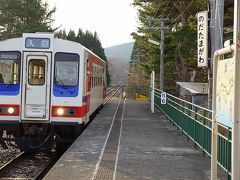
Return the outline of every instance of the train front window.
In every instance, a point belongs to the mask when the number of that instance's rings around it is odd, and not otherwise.
[[[8,84],[6,85],[15,84],[19,84],[20,66],[20,53],[18,52],[0,52],[0,84]]]
[[[55,85],[70,86],[74,86],[78,85],[78,77],[79,61],[79,57],[77,54],[63,53],[56,53],[55,58],[55,68],[54,83]]]

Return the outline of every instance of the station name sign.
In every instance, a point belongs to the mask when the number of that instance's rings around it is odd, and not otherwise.
[[[41,38],[27,37],[25,40],[25,48],[38,49],[49,49],[50,47],[50,39],[48,38]]]
[[[207,67],[208,65],[208,13],[207,11],[203,11],[198,13],[197,14],[197,22],[198,20],[197,28],[198,50],[197,48],[198,60],[198,67]]]

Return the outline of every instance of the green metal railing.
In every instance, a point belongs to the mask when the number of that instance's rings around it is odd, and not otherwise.
[[[179,129],[183,131],[184,134],[194,142],[195,146],[197,146],[203,151],[203,155],[211,156],[211,139],[212,131],[211,127],[212,121],[211,117],[212,111],[203,107],[196,105],[181,99],[167,93],[167,104],[161,104],[161,91],[155,88],[155,95],[154,93],[155,102],[155,106],[159,108],[171,122],[173,122]],[[218,162],[219,166],[223,168],[226,173],[228,174],[228,178],[232,177],[231,176],[231,129],[221,124],[218,124],[219,133],[218,134]]]
[[[199,106],[176,97],[167,93],[167,104],[161,104],[161,91],[155,88],[154,101],[155,107],[159,108],[165,115],[167,119],[173,123],[190,139],[194,142],[195,147],[199,147],[202,151],[204,155],[211,157],[211,141],[212,131],[211,124],[212,126],[212,121],[211,117],[212,111],[203,107]],[[218,124],[218,131],[219,129],[218,138],[218,163],[221,168],[227,173],[229,180],[231,177],[231,134],[232,132],[230,128],[225,126],[221,124]],[[149,87],[123,86],[123,92],[125,92],[126,96],[130,96],[132,94],[142,94],[145,96],[150,97],[151,90]]]

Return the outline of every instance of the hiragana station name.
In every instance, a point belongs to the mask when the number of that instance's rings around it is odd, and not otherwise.
[[[198,66],[201,67],[206,67],[207,65],[207,33],[207,14],[205,11],[203,12],[198,13]]]

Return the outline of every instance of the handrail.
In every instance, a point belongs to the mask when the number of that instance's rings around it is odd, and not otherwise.
[[[236,47],[234,43],[233,45],[223,48],[219,50],[215,51],[214,56],[219,56],[230,53],[234,51],[235,51]],[[236,45],[239,46],[239,44]]]
[[[168,93],[166,93],[167,95],[179,100],[194,106],[202,109],[207,111],[211,112],[213,111],[204,107],[202,107],[193,103],[187,101],[183,99],[177,97]],[[159,89],[155,88],[155,91],[165,92]]]
[[[161,92],[165,92],[155,88],[155,95],[156,99],[155,106],[159,108],[166,116],[173,123],[185,134],[193,141],[195,145],[201,148],[204,154],[207,154],[212,157],[211,150],[211,146],[212,122],[212,118],[209,117],[209,115],[212,115],[212,110],[205,108],[182,99],[168,93],[166,93],[167,97],[167,103],[168,104],[164,105],[160,103],[161,97]],[[231,136],[227,135],[232,133],[232,129],[218,122],[218,126],[222,127],[223,132],[217,134],[218,138],[222,142],[218,144],[218,148],[221,149],[219,156],[218,162],[217,163],[223,168],[225,172],[227,172],[228,176],[231,176],[231,168],[230,164],[231,164],[227,158],[230,156],[231,152],[230,148],[232,142],[231,140]]]

